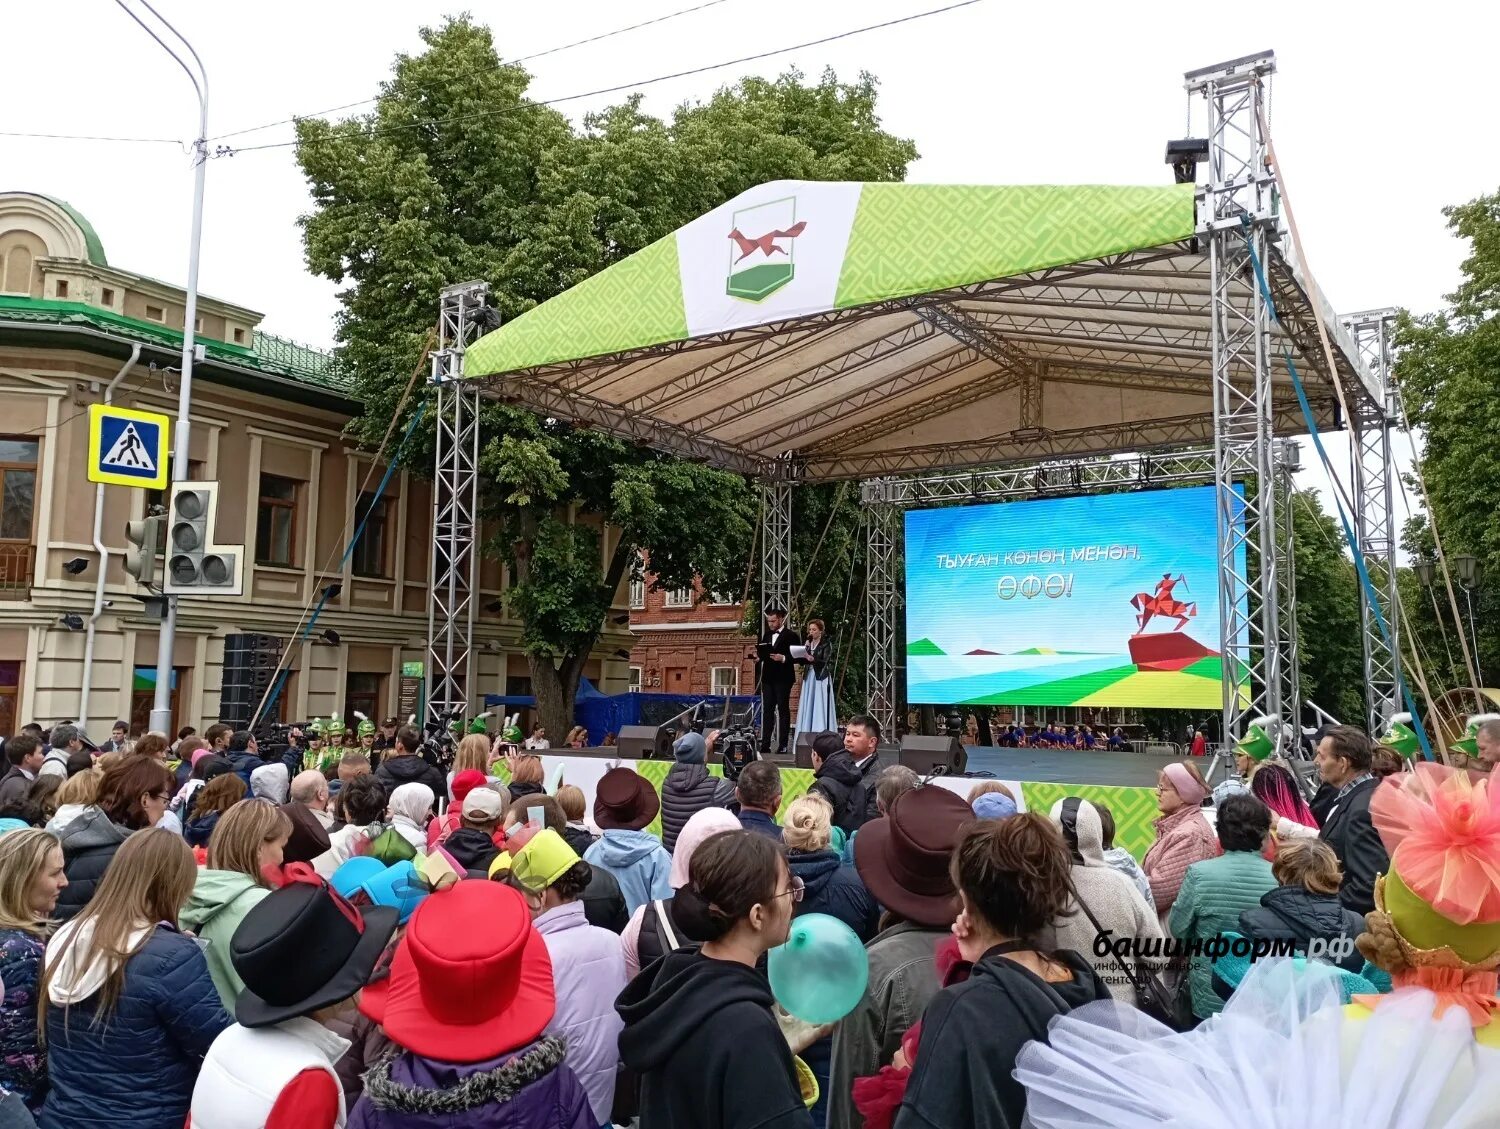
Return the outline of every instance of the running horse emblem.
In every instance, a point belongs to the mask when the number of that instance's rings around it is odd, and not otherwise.
[[[1167,572],[1156,585],[1153,593],[1140,592],[1131,598],[1131,604],[1137,611],[1138,631],[1143,633],[1150,620],[1158,616],[1178,621],[1173,631],[1181,631],[1187,624],[1189,619],[1197,614],[1197,602],[1182,602],[1173,596],[1174,587],[1181,582],[1186,592],[1187,586],[1184,574],[1179,574],[1175,579]]]

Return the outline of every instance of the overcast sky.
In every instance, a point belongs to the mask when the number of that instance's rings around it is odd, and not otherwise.
[[[1271,125],[1312,267],[1334,307],[1343,311],[1390,305],[1430,311],[1455,284],[1462,249],[1444,228],[1440,208],[1500,188],[1492,59],[1500,7],[1474,0],[1409,3],[1014,3],[987,0],[909,24],[645,88],[645,107],[661,115],[744,74],[869,70],[881,79],[885,127],[916,140],[921,156],[909,176],[913,181],[993,183],[1164,183],[1163,142],[1182,135],[1187,121],[1182,71],[1270,47],[1278,53]],[[397,52],[418,50],[417,28],[465,8],[429,0],[261,0],[256,5],[154,0],[202,56],[211,80],[210,133],[216,135],[373,96]],[[196,130],[196,104],[184,75],[111,0],[80,0],[68,5],[7,5],[7,85],[29,97],[7,101],[3,130],[187,139]],[[321,346],[331,344],[336,287],[306,273],[296,221],[309,202],[290,147],[213,160],[208,171],[201,276],[202,290],[265,313],[264,329]],[[172,145],[0,138],[0,186],[61,196],[93,221],[115,266],[181,282],[186,274],[191,174],[184,152]],[[942,6],[945,0],[721,0],[650,27],[534,60],[532,95],[553,98],[715,63]],[[467,9],[492,27],[502,56],[513,59],[694,5],[695,0],[558,0],[534,5],[477,1]],[[246,145],[289,140],[291,126],[224,139]],[[575,117],[622,94],[560,106]]]

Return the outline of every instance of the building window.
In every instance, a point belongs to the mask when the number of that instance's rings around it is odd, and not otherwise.
[[[730,606],[740,603],[739,599],[734,593],[720,592],[710,592],[709,603],[715,606]]]
[[[58,279],[55,284],[55,291],[57,299],[67,299],[69,295],[69,284],[67,280]]]
[[[135,666],[133,670],[129,732],[138,736],[148,731],[150,716],[154,703],[157,671],[155,666]],[[181,693],[190,668],[172,668],[169,684],[169,706],[171,713],[170,733],[175,733],[181,725]]]
[[[38,440],[21,438],[9,439],[0,437],[0,540],[30,542],[32,538],[35,484],[39,445]]]
[[[146,319],[164,324],[165,318],[164,307],[147,304],[144,311]]]
[[[670,589],[666,592],[665,607],[670,608],[690,608],[693,603],[693,591],[691,587]]]
[[[113,289],[109,287],[104,287],[101,291],[101,303],[105,306],[113,306],[115,293]]]
[[[637,693],[641,692],[643,681],[643,668],[639,666],[630,666],[629,671],[628,686],[627,688],[629,692]]]
[[[195,316],[194,329],[195,334],[202,334],[203,330],[203,320],[201,316]]]
[[[710,668],[710,694],[714,696],[732,696],[738,693],[739,677],[739,668],[735,666],[715,666]]]
[[[243,345],[245,341],[245,330],[242,328],[235,328],[233,331],[233,342],[238,345]]]
[[[645,606],[646,584],[644,578],[630,580],[629,588],[629,608],[633,610],[643,610]]]
[[[385,577],[387,510],[387,498],[378,498],[372,493],[361,493],[356,507],[355,524],[357,530],[363,522],[363,530],[353,550],[351,568],[356,575],[372,577]]]
[[[296,521],[298,483],[294,480],[270,474],[261,474],[260,480],[256,535],[256,564],[290,567],[294,564],[293,549]]]
[[[20,661],[6,660],[0,662],[0,732],[13,734],[17,731],[18,721],[17,717],[21,679],[21,665]]]

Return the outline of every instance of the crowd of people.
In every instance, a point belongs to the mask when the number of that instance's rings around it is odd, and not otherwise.
[[[1225,1008],[1261,945],[1330,965],[1357,992],[1390,990],[1391,974],[1366,960],[1365,917],[1383,914],[1391,895],[1373,743],[1361,730],[1336,726],[1321,735],[1316,763],[1322,789],[1307,802],[1286,763],[1242,754],[1237,786],[1215,797],[1192,760],[1169,763],[1159,776],[1154,842],[1139,860],[1116,844],[1113,812],[1094,798],[1064,796],[1048,811],[1025,811],[1004,783],[978,780],[965,795],[882,759],[878,723],[864,715],[814,739],[812,786],[789,802],[775,766],[754,760],[731,782],[708,770],[717,735],[683,734],[660,788],[627,765],[604,771],[593,793],[547,779],[540,756],[475,732],[460,737],[450,768],[425,757],[418,732],[393,725],[333,733],[326,724],[304,745],[262,753],[253,735],[223,728],[131,740],[121,727],[107,751],[87,748],[73,725],[7,738],[0,810],[0,1126],[399,1127],[453,1125],[586,1129],[638,1123],[641,1129],[938,1129],[1021,1126],[1029,1097],[1015,1064],[1060,1018],[1111,1002],[1186,1031]],[[773,995],[766,959],[804,914],[831,915],[864,943],[869,984],[852,1012],[819,1027],[792,1017]],[[1409,888],[1425,892],[1427,873],[1407,864]]]

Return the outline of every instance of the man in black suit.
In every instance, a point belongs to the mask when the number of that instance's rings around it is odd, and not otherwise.
[[[772,604],[765,614],[765,624],[757,647],[758,675],[762,705],[761,755],[770,754],[774,734],[777,753],[785,755],[791,732],[790,697],[795,680],[795,666],[791,657],[791,647],[801,644],[800,635],[785,625],[785,609]]]
[[[1344,907],[1361,914],[1373,911],[1375,878],[1389,869],[1389,859],[1383,843],[1371,820],[1369,805],[1380,780],[1372,775],[1373,744],[1363,731],[1350,726],[1332,726],[1325,732],[1318,746],[1315,763],[1322,780],[1334,793],[1333,802],[1324,820],[1320,835],[1335,851],[1343,872],[1339,897]]]

